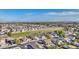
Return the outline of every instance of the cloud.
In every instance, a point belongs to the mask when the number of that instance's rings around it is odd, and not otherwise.
[[[28,13],[24,14],[24,16],[32,16],[34,14],[32,13]]]
[[[79,12],[49,12],[44,14],[45,15],[72,15],[77,14],[78,16]]]
[[[25,21],[30,22],[43,21],[79,21],[78,18],[79,20],[79,12],[49,12],[47,13],[48,12],[44,13],[37,14],[31,13],[26,13],[21,15],[21,18],[20,16],[18,21]]]
[[[35,14],[31,13],[26,13],[21,15],[17,18],[21,19],[33,16]]]

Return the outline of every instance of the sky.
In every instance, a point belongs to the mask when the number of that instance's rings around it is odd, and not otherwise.
[[[65,21],[63,22],[70,21],[77,21],[78,23],[79,19],[79,9],[0,9],[0,22],[52,22],[56,21],[54,22]]]

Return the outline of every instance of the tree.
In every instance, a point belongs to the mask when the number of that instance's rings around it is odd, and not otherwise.
[[[51,39],[51,36],[48,34],[44,35],[48,38],[46,39]]]
[[[65,34],[63,30],[55,30],[54,32],[58,34],[63,37],[65,37]]]
[[[62,31],[58,31],[59,35],[65,37],[65,35],[64,31],[60,30]]]
[[[14,40],[16,41],[16,44],[19,44],[23,42],[19,39]]]
[[[11,36],[11,32],[8,32],[7,35],[10,36]]]

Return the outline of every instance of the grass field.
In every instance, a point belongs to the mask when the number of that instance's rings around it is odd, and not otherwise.
[[[11,33],[11,37],[18,38],[18,37],[29,36],[39,35],[41,33],[52,32],[56,30],[63,30],[63,28],[59,27],[53,27],[55,28],[51,28],[39,30],[33,30],[25,32],[20,32],[18,33],[14,32],[16,33]]]

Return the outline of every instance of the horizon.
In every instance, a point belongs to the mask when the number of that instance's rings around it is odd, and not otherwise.
[[[0,9],[0,23],[3,22],[3,23],[6,22],[79,22],[79,9]]]

